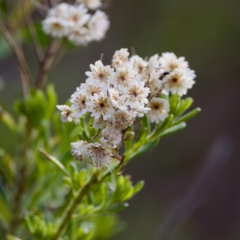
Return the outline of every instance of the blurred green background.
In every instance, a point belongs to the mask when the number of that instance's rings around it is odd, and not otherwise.
[[[240,0],[205,0],[199,1],[179,0],[112,0],[106,9],[112,26],[103,42],[91,44],[85,48],[74,49],[69,51],[61,62],[50,74],[50,82],[54,82],[59,99],[59,104],[63,104],[85,78],[85,71],[89,70],[89,65],[99,59],[101,54],[104,54],[103,62],[108,65],[115,50],[134,47],[137,54],[143,57],[168,51],[173,52],[178,56],[185,56],[191,68],[195,70],[197,75],[196,84],[187,94],[195,100],[194,107],[201,107],[202,111],[198,116],[189,122],[187,128],[183,131],[160,141],[160,145],[150,153],[134,160],[125,169],[125,174],[130,174],[134,182],[144,179],[146,183],[145,187],[135,198],[130,201],[130,206],[120,215],[127,224],[126,231],[116,239],[134,240],[143,239],[158,239],[160,228],[164,226],[171,212],[178,206],[188,193],[203,165],[208,161],[206,157],[213,142],[221,136],[228,136],[225,140],[226,146],[222,143],[217,151],[224,153],[224,148],[231,148],[232,150],[223,167],[217,168],[213,175],[208,178],[211,188],[207,191],[202,190],[199,194],[203,194],[205,199],[188,214],[182,213],[182,220],[170,240],[235,240],[240,239],[240,131],[239,123],[240,107],[240,6]],[[15,98],[22,98],[19,74],[15,59],[11,54],[2,52],[0,63],[0,104],[5,108],[13,112],[12,104]],[[0,146],[11,146],[11,133],[0,124]],[[24,46],[29,64],[34,72],[37,65],[34,59],[34,54],[32,46],[25,44]],[[0,48],[4,48],[3,42]]]

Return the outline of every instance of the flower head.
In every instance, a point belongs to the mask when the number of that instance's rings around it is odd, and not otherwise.
[[[101,142],[105,147],[114,148],[115,148],[119,147],[122,141],[122,132],[115,128],[116,127],[111,126],[107,126],[104,130],[103,128]]]
[[[109,29],[110,23],[106,14],[103,12],[99,10],[97,10],[93,16],[90,19],[88,23],[88,27],[90,31],[92,39],[98,41],[102,39],[103,39],[106,34],[107,30]]]
[[[128,49],[123,48],[121,49],[120,50],[115,52],[112,59],[112,66],[116,69],[124,67],[124,65],[128,63],[128,59],[129,55]]]
[[[149,108],[151,109],[148,113],[148,115],[150,119],[151,122],[159,123],[160,121],[164,121],[168,116],[169,108],[169,104],[167,100],[159,98],[154,97],[148,104]]]
[[[104,121],[111,118],[114,111],[114,110],[109,98],[101,92],[99,95],[95,94],[92,99],[92,101],[90,104],[90,108],[91,116],[95,117],[93,118],[98,118],[102,117]]]
[[[108,168],[112,162],[112,155],[110,151],[111,150],[106,149],[102,144],[98,143],[89,143],[85,148],[86,155],[90,158],[92,164],[96,167],[104,168]]]
[[[100,7],[101,7],[101,0],[76,0],[80,3],[83,3],[86,7],[92,10],[94,10]]]
[[[193,79],[184,71],[179,69],[177,69],[173,71],[163,79],[164,87],[167,92],[171,92],[173,94],[177,94],[181,96],[186,94],[188,89],[192,88],[193,84],[195,83]]]
[[[167,53],[163,53],[159,60],[160,60],[161,68],[162,66],[165,70],[166,71],[172,71],[176,69],[186,70],[188,67],[188,62],[184,60],[186,59],[183,57],[176,58],[178,57],[173,53],[165,52]]]
[[[76,123],[80,122],[79,121],[76,115],[76,114],[73,109],[66,105],[57,105],[57,107],[61,112],[61,120],[64,122],[68,122],[66,121],[70,122],[74,121]]]

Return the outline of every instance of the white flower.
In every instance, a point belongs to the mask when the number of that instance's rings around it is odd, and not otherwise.
[[[87,71],[86,74],[88,76],[87,83],[96,85],[96,81],[98,81],[99,82],[101,86],[105,86],[111,83],[113,79],[114,75],[114,69],[113,69],[109,66],[104,66],[101,60],[95,62],[95,65],[91,64],[90,65],[91,72]]]
[[[87,23],[90,17],[90,14],[87,14],[87,10],[88,11],[82,4],[78,6],[70,6],[68,12],[68,22],[71,27],[77,26],[80,27]]]
[[[161,68],[162,66],[165,70],[166,71],[172,71],[176,69],[186,70],[188,67],[188,62],[184,60],[186,59],[183,57],[179,57],[178,59],[174,53],[165,52],[167,53],[163,53],[161,57],[160,56],[160,60]]]
[[[115,51],[115,52],[112,59],[112,66],[116,69],[124,67],[124,65],[128,63],[128,59],[129,55],[128,49],[123,48],[117,51]]]
[[[163,67],[160,66],[160,60],[158,54],[156,54],[151,57],[150,58],[148,61],[147,71],[148,77],[148,82],[151,82],[159,79],[161,75],[164,71]]]
[[[87,105],[88,97],[86,93],[80,90],[80,88],[77,88],[77,91],[73,94],[72,95],[70,101],[72,104],[72,109],[77,110],[76,114],[78,117],[79,118],[88,111]]]
[[[164,121],[168,116],[169,109],[169,105],[168,101],[167,101],[163,99],[154,97],[149,103],[148,106],[151,110],[148,113],[149,118],[151,122],[154,122],[158,124],[160,121]]]
[[[105,168],[109,167],[112,162],[112,155],[110,151],[101,145],[103,144],[97,143],[89,143],[84,149],[86,153],[89,157],[90,158],[93,165],[93,166],[101,168]]]
[[[195,82],[192,78],[192,75],[189,73],[188,75],[185,71],[178,69],[177,69],[173,71],[163,79],[164,87],[167,92],[171,92],[173,94],[177,94],[181,96],[186,94],[188,89],[192,88],[192,87]]]
[[[134,118],[133,114],[132,114],[128,111],[124,110],[120,110],[114,113],[113,121],[113,124],[115,128],[120,130],[124,130],[129,127],[129,126],[133,124]]]
[[[108,126],[109,124],[110,126],[110,122],[108,121],[102,119],[104,118],[101,117],[99,118],[95,118],[93,123],[93,127],[97,129],[102,129]]]
[[[101,7],[101,0],[76,0],[80,3],[83,3],[86,7],[92,10],[94,10],[100,7]]]
[[[75,121],[73,122],[77,123],[80,121],[77,118],[76,114],[73,110],[73,109],[66,105],[59,105],[55,106],[61,111],[61,120],[64,122],[68,122],[66,121],[70,122]]]
[[[143,72],[147,66],[148,65],[147,62],[137,55],[135,55],[131,57],[130,60],[130,61],[132,65],[134,70],[138,72],[139,74],[143,73]]]
[[[135,81],[134,82],[130,84],[126,91],[127,96],[126,99],[126,105],[128,105],[132,108],[138,108],[143,106],[143,105],[148,103],[148,101],[147,97],[149,93],[149,88],[145,87],[143,82],[139,82]]]
[[[119,68],[117,70],[114,81],[114,86],[115,84],[116,88],[121,89],[123,87],[128,87],[130,83],[137,74],[137,72],[130,67],[126,67],[126,64],[125,67]]]
[[[100,140],[102,144],[106,147],[111,148],[118,148],[120,145],[122,141],[122,135],[121,131],[117,130],[116,128],[112,126],[109,126],[102,130],[102,138]]]
[[[91,33],[91,35],[92,39],[98,41],[104,38],[107,31],[109,29],[110,23],[106,14],[103,12],[99,10],[97,10],[93,16],[90,19],[88,23],[88,27]]]
[[[46,34],[50,34],[51,36],[60,38],[67,35],[69,32],[69,28],[68,24],[66,20],[54,17],[47,17],[46,19],[42,21],[42,24],[43,30]]]
[[[70,5],[66,3],[63,3],[59,4],[55,7],[50,9],[48,13],[47,17],[54,17],[64,19],[64,18],[67,19],[69,11],[69,9]]]
[[[151,94],[153,94],[160,90],[162,86],[162,81],[158,80],[159,79],[155,79],[153,80],[149,83],[149,87],[151,92]]]
[[[101,92],[99,95],[97,95],[95,94],[92,98],[92,102],[89,103],[90,110],[92,118],[93,117],[98,118],[102,117],[104,119],[102,120],[107,120],[111,118],[114,111],[114,109],[110,101],[109,97]]]
[[[102,92],[100,87],[99,85],[95,83],[96,84],[92,83],[94,84],[82,84],[80,88],[82,91],[86,92],[86,94],[90,97],[94,96],[95,94],[99,95]]]
[[[124,100],[125,97],[123,96],[119,96],[119,92],[115,89],[114,88],[110,88],[108,91],[111,102],[113,106],[119,109],[123,109],[127,107],[126,106]]]
[[[81,141],[71,143],[71,148],[72,146],[71,151],[72,155],[76,160],[80,160],[81,161],[85,159],[86,158],[87,158],[86,152],[84,148],[88,143],[88,142],[80,140]]]
[[[70,41],[75,45],[85,45],[92,40],[92,38],[88,29],[84,27],[75,26],[73,27],[72,27],[70,32],[68,36],[67,36],[69,41]]]

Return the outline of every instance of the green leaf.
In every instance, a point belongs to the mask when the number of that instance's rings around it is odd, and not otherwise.
[[[53,113],[55,110],[56,109],[57,97],[54,87],[51,83],[49,86],[48,84],[46,91],[48,99],[48,107],[46,109],[46,114],[45,114],[47,119],[50,119],[52,117]]]
[[[191,98],[187,98],[183,100],[181,100],[180,104],[175,113],[175,117],[177,117],[184,113],[184,112],[190,108],[193,103],[193,99]]]
[[[172,114],[168,116],[168,119],[167,117],[163,123],[162,121],[162,125],[161,123],[152,134],[148,137],[149,141],[151,141],[159,138],[162,132],[164,131],[171,126],[171,125],[173,121],[174,117]]]
[[[124,160],[125,163],[129,162],[132,159],[140,155],[150,151],[151,150],[158,144],[159,140],[160,139],[156,139],[152,141],[147,141],[149,142],[145,145],[141,146],[137,149],[135,149],[127,155],[126,156]]]
[[[7,235],[6,238],[6,240],[21,240],[21,239],[15,236],[11,235]]]
[[[121,211],[130,205],[127,203],[119,203],[121,204],[117,204],[108,209],[107,208],[107,212],[117,212]]]
[[[169,101],[170,109],[170,114],[176,115],[175,114],[175,113],[178,107],[181,100],[181,97],[179,95],[175,94],[174,94],[172,95],[171,96]]]
[[[151,131],[151,124],[149,120],[149,118],[147,114],[145,114],[141,120],[141,123],[143,127],[147,130],[147,134],[149,134]]]
[[[39,149],[39,152],[46,158],[51,161],[54,165],[58,167],[58,169],[59,169],[67,176],[69,176],[69,172],[67,170],[62,164],[59,160],[45,152],[43,149]]]
[[[16,132],[17,131],[17,127],[15,122],[11,115],[7,112],[1,109],[1,106],[0,109],[0,119],[12,132]]]
[[[186,123],[185,122],[181,122],[183,123],[180,123],[169,128],[160,134],[159,138],[160,136],[160,138],[166,136],[177,132],[180,131],[186,127]]]
[[[175,121],[174,121],[173,125],[176,125],[182,122],[185,122],[189,120],[198,114],[201,110],[200,108],[197,108],[193,110],[187,114],[186,114],[183,116],[179,118]]]
[[[141,191],[142,187],[143,188],[145,183],[143,182],[145,181],[141,181],[137,183],[134,187],[134,194],[139,193],[137,192]]]
[[[0,192],[0,220],[2,220],[5,224],[9,224],[8,223],[10,219],[11,214],[10,207],[7,200],[3,189],[1,187]]]

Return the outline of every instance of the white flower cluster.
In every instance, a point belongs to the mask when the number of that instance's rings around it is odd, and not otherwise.
[[[88,14],[88,9],[83,4],[77,5],[71,5],[66,3],[62,3],[49,10],[46,19],[42,21],[42,26],[45,33],[58,38],[66,37],[69,41],[76,45],[85,45],[92,41],[99,41],[104,38],[106,33],[109,28],[110,23],[106,14],[98,9],[92,16],[89,12]],[[86,6],[98,6],[98,1],[83,1],[86,2]]]
[[[137,55],[129,56],[130,55],[127,49],[121,49],[113,55],[111,66],[103,64],[100,60],[90,65],[91,71],[86,72],[87,77],[86,82],[80,85],[72,95],[70,101],[72,103],[71,107],[64,105],[57,106],[61,113],[63,121],[74,121],[78,123],[83,114],[89,112],[94,119],[93,127],[99,130],[101,133],[99,142],[91,143],[80,141],[72,143],[72,154],[74,158],[83,161],[87,158],[93,166],[106,167],[111,163],[113,149],[118,150],[122,143],[126,129],[133,124],[134,120],[147,114],[151,122],[157,124],[168,117],[169,107],[169,102],[165,99],[161,98],[161,94],[166,94],[170,93],[182,95],[187,93],[187,89],[191,88],[194,83],[195,72],[189,69],[188,64],[183,58],[178,58],[172,53],[163,53],[161,57],[154,55],[146,61]]]
[[[84,4],[86,7],[92,10],[94,10],[101,7],[102,3],[101,0],[77,0],[77,2]]]

